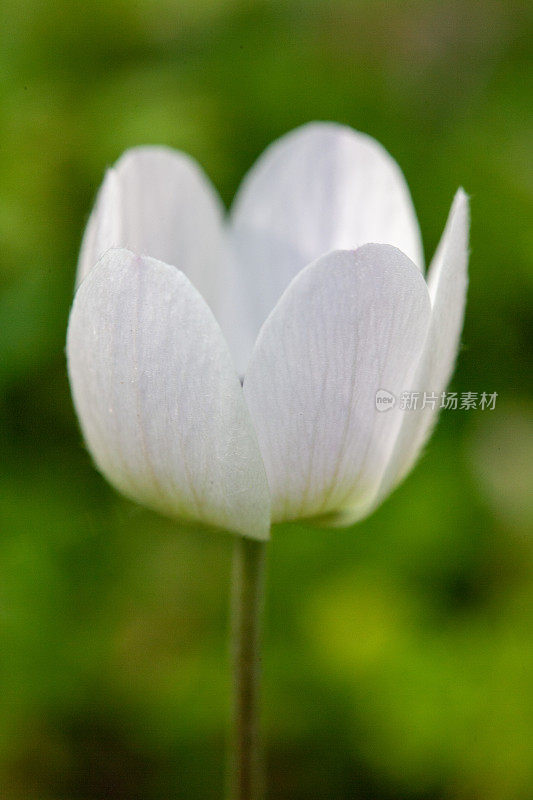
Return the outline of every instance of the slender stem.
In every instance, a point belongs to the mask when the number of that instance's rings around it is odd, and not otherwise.
[[[232,623],[233,713],[230,764],[230,800],[261,800],[264,796],[262,751],[260,745],[259,718],[260,657],[261,621],[264,592],[267,544],[263,542],[235,535],[232,589]]]

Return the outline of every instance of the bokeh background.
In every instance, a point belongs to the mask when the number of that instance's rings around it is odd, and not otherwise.
[[[464,342],[452,389],[499,393],[495,411],[446,411],[424,457],[406,483],[368,521],[342,532],[296,526],[277,529],[271,546],[264,661],[264,719],[271,800],[530,800],[533,796],[533,560],[531,354],[532,225],[533,7],[527,0],[424,0],[357,2],[206,0],[3,0],[0,39],[0,796],[5,800],[156,800],[222,798],[229,681],[226,642],[231,537],[175,525],[120,498],[94,470],[84,449],[70,400],[64,357],[65,331],[81,234],[103,171],[126,148],[141,143],[164,143],[188,151],[202,163],[228,204],[251,162],[273,138],[310,119],[334,119],[375,135],[400,162],[411,187],[429,260],[439,238],[455,189],[462,184],[472,198],[471,280]]]

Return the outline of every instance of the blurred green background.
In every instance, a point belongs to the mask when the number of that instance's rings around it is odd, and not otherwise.
[[[226,642],[231,538],[175,525],[120,499],[94,470],[80,438],[66,380],[64,340],[80,237],[105,167],[131,145],[161,142],[189,152],[201,162],[229,204],[245,170],[272,139],[311,118],[343,121],[378,138],[402,165],[420,218],[428,261],[438,241],[454,192],[461,184],[472,197],[471,279],[464,342],[452,389],[499,393],[495,411],[445,411],[427,452],[407,482],[369,520],[344,532],[294,526],[277,529],[271,546],[264,662],[264,715],[271,800],[530,800],[533,796],[533,562],[531,352],[532,227],[533,7],[527,0],[474,0],[358,2],[199,0],[187,4],[165,0],[3,0],[0,40],[0,461],[0,795],[3,800],[149,800],[222,798],[229,681]]]

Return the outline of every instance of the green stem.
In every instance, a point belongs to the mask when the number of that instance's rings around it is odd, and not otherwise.
[[[230,770],[230,800],[260,800],[264,797],[263,762],[260,741],[259,718],[260,656],[261,620],[263,606],[267,543],[236,535],[235,539],[232,587],[232,625],[233,713]]]

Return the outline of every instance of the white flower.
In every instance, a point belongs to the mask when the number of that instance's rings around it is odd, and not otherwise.
[[[452,373],[462,326],[467,279],[468,202],[463,190],[457,191],[446,227],[425,281],[421,237],[409,193],[398,165],[375,140],[334,123],[309,124],[272,144],[246,177],[227,221],[217,194],[197,165],[189,157],[162,147],[140,147],[127,152],[107,174],[87,227],[80,258],[77,290],[70,318],[67,347],[70,382],[84,437],[99,469],[124,494],[167,515],[199,520],[257,538],[267,538],[271,522],[316,517],[345,525],[369,513],[411,468],[430,431],[438,410],[402,411],[398,404],[384,414],[376,410],[375,397],[379,389],[398,395],[406,389],[441,393]]]

